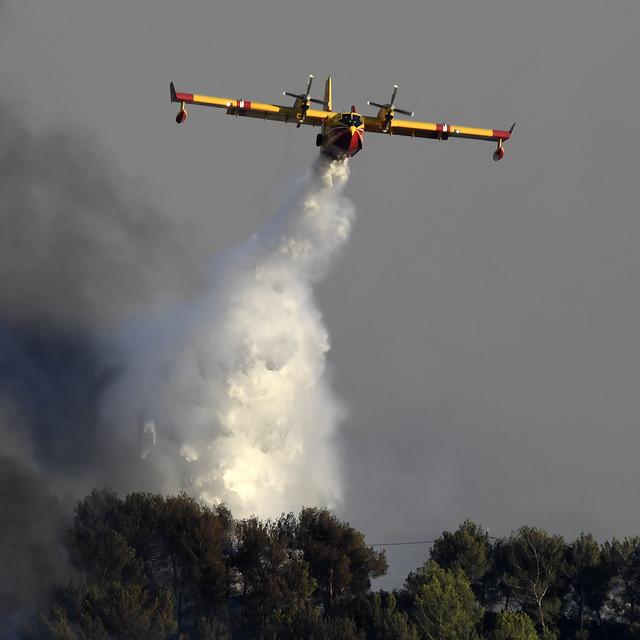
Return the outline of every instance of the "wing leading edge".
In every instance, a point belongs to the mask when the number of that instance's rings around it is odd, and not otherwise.
[[[311,99],[309,94],[313,77],[310,75],[306,94],[284,93],[296,98],[294,106],[277,105],[241,99],[218,97],[176,91],[173,83],[170,84],[171,100],[180,104],[180,109],[176,117],[178,123],[184,122],[187,117],[186,105],[190,104],[220,108],[225,110],[227,114],[258,119],[278,121],[297,125],[324,126],[316,144],[321,144],[325,128],[341,115],[333,112],[331,78],[327,78],[324,100]],[[363,117],[363,127],[366,132],[399,135],[408,137],[447,140],[451,137],[489,141],[497,144],[492,158],[497,161],[504,157],[503,143],[511,138],[515,124],[508,130],[483,129],[444,123],[434,123],[395,119],[394,112],[411,115],[413,113],[394,108],[393,102],[397,89],[395,85],[390,104],[369,103],[381,107],[377,117]],[[309,108],[312,101],[322,104],[323,110]]]
[[[284,122],[285,123],[302,124],[314,126],[319,126],[327,117],[332,116],[331,112],[322,110],[308,109],[302,121],[300,111],[294,107],[270,104],[241,99],[218,97],[176,91],[172,82],[170,88],[172,102],[180,103],[183,112],[185,104],[191,104],[225,109],[227,114],[231,115]]]
[[[413,137],[446,140],[451,137],[499,142],[504,142],[511,137],[513,126],[510,131],[477,128],[441,123],[433,123],[405,120],[393,120],[389,131],[384,132],[384,122],[374,117],[364,117],[366,132],[383,133]]]

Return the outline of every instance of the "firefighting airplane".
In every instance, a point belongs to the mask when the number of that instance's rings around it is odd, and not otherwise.
[[[324,154],[334,159],[343,159],[354,155],[362,149],[365,132],[435,139],[444,141],[451,137],[489,141],[497,144],[492,158],[499,162],[504,156],[504,143],[511,137],[515,124],[508,130],[481,129],[442,123],[432,123],[395,119],[396,112],[411,117],[414,113],[395,107],[395,99],[398,88],[395,84],[390,101],[384,104],[369,101],[368,104],[379,108],[376,117],[362,116],[353,105],[349,112],[333,112],[331,76],[327,77],[323,101],[310,96],[313,75],[309,75],[306,93],[299,94],[287,92],[283,94],[295,99],[293,106],[283,106],[246,100],[207,96],[176,91],[174,85],[170,84],[171,101],[181,104],[175,120],[179,125],[187,120],[187,104],[201,105],[226,109],[226,114],[292,123],[299,127],[303,125],[320,126],[321,130],[316,137],[316,144]],[[322,105],[322,109],[311,109],[311,103]]]

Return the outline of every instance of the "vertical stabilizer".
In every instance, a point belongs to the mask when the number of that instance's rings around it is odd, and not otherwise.
[[[325,111],[333,111],[332,106],[332,81],[331,76],[328,76],[325,84],[324,101],[324,107]]]

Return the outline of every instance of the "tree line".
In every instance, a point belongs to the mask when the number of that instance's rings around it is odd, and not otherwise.
[[[425,563],[407,576],[404,587],[393,592],[371,591],[371,581],[387,572],[386,554],[366,544],[364,535],[325,509],[309,508],[271,520],[252,518],[236,520],[225,506],[210,507],[184,494],[169,497],[137,492],[122,498],[107,490],[95,490],[79,503],[63,541],[75,573],[70,583],[55,589],[51,609],[26,623],[22,635],[25,640],[422,640],[541,640],[601,638],[605,640],[640,638],[640,536],[599,543],[591,534],[583,533],[573,543],[536,527],[524,526],[507,537],[494,539],[479,525],[466,519],[454,532],[446,531],[434,542]]]

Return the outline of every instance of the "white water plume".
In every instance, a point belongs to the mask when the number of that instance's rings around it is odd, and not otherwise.
[[[168,480],[164,490],[184,489],[210,502],[224,501],[238,517],[254,514],[272,516],[305,505],[335,505],[341,498],[336,433],[344,414],[327,381],[325,357],[330,346],[328,334],[314,300],[312,285],[324,276],[333,256],[347,241],[354,217],[353,206],[340,195],[348,177],[348,164],[319,158],[297,188],[295,196],[261,232],[214,264],[207,294],[195,304],[175,308],[161,317],[145,318],[127,331],[125,343],[130,359],[125,373],[108,396],[105,413],[110,423],[134,430],[142,425],[153,425],[153,449],[148,445],[151,428],[146,428],[143,456],[160,464]]]

